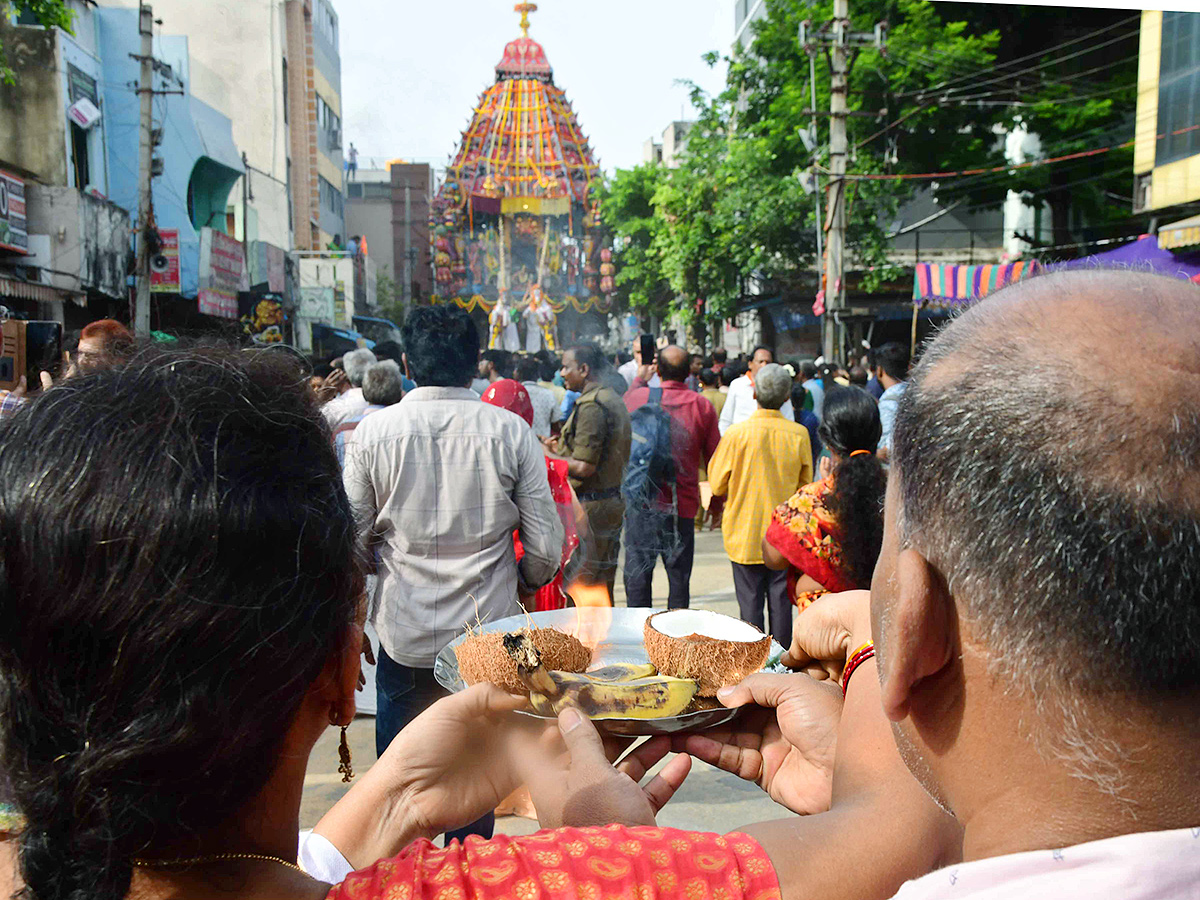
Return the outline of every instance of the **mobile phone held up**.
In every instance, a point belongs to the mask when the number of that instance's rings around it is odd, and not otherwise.
[[[655,338],[649,334],[641,334],[639,338],[640,343],[639,347],[642,365],[649,365],[654,363],[656,358]]]
[[[45,371],[57,378],[60,372],[62,357],[62,325],[53,321],[28,321],[7,319],[0,322],[0,389],[12,390],[16,388],[22,375],[26,378],[27,389],[31,394],[40,388],[40,372]]]

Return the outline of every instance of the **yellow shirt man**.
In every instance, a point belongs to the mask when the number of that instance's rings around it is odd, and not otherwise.
[[[760,545],[774,508],[814,479],[810,439],[804,426],[784,418],[777,408],[760,408],[773,405],[765,396],[774,383],[788,377],[782,366],[764,366],[756,377],[756,389],[760,394],[760,406],[747,420],[729,427],[708,464],[708,476],[714,495],[727,495],[723,524],[724,547],[733,565],[735,587],[742,619],[764,630],[764,600],[768,608],[772,636],[786,648],[791,644],[792,605],[787,593],[786,572],[773,572],[764,566]],[[771,369],[779,369],[783,379],[777,379]],[[781,385],[781,392],[787,392],[788,385]]]

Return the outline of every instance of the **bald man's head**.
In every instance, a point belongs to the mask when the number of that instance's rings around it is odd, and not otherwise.
[[[682,347],[670,345],[659,350],[657,361],[657,371],[661,379],[665,381],[683,381],[690,375],[690,355]]]
[[[1003,290],[953,321],[928,348],[901,403],[893,439],[893,459],[899,484],[901,537],[942,572],[956,601],[1001,670],[1027,686],[1047,685],[1090,696],[1114,690],[1150,697],[1177,690],[1200,691],[1200,397],[1200,288],[1183,281],[1134,272],[1090,271],[1046,275]]]

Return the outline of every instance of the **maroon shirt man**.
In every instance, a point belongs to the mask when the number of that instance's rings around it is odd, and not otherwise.
[[[672,418],[676,469],[675,493],[677,502],[676,519],[673,533],[663,534],[650,531],[647,522],[638,522],[628,515],[624,580],[628,607],[647,607],[652,605],[651,584],[654,566],[659,555],[663,555],[669,586],[668,608],[686,608],[690,602],[689,585],[694,553],[694,519],[699,508],[699,467],[708,462],[720,439],[715,409],[708,399],[686,387],[685,380],[689,374],[690,356],[679,346],[668,346],[659,352],[656,366],[642,366],[624,398],[627,408],[631,413],[648,402],[650,389],[646,381],[656,368],[661,381],[663,406]],[[668,489],[660,499],[665,508],[669,508],[670,494]]]

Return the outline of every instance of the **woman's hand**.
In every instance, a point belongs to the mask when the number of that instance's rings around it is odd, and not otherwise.
[[[526,726],[510,713],[527,705],[527,698],[508,693],[491,684],[481,683],[434,703],[402,730],[368,774],[382,768],[402,796],[405,816],[416,820],[422,834],[434,835],[468,824],[491,810],[521,784],[512,758],[514,735]]]
[[[518,785],[508,748],[514,733],[521,729],[510,713],[526,704],[528,698],[513,696],[491,684],[479,684],[437,702],[415,719],[395,738],[380,759],[357,780],[349,792],[320,820],[314,831],[329,840],[356,869],[395,855],[415,839],[429,837],[468,824],[492,809]]]
[[[797,616],[794,623],[791,647],[780,660],[787,667],[803,671],[818,680],[831,679],[838,682],[849,655],[864,642],[871,640],[870,611],[870,591],[860,590],[823,595]]]
[[[674,738],[673,747],[755,783],[779,803],[802,815],[824,812],[830,807],[836,742],[842,704],[841,692],[831,685],[820,683],[806,676],[759,673],[748,677],[736,686],[723,689],[717,696],[726,707],[757,706],[746,711],[734,728]]]
[[[583,826],[618,824],[630,826],[654,825],[656,813],[666,804],[682,784],[690,769],[690,757],[681,754],[673,759],[643,787],[638,783],[671,749],[667,738],[654,738],[641,744],[614,767],[598,732],[590,720],[574,709],[566,709],[559,716],[558,723],[568,754],[549,764],[527,755],[524,762],[532,798],[542,827]]]

